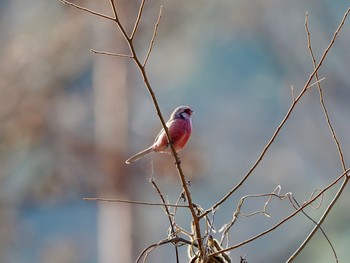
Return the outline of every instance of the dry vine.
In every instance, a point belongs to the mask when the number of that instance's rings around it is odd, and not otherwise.
[[[154,203],[137,201],[96,198],[86,198],[85,200],[116,202],[145,205],[159,206],[163,207],[170,224],[170,233],[167,238],[147,247],[139,256],[136,262],[140,262],[142,258],[146,259],[148,254],[154,249],[162,245],[171,244],[175,245],[176,262],[179,262],[177,246],[187,245],[189,254],[190,262],[200,263],[205,262],[232,262],[226,252],[247,244],[273,231],[300,212],[304,213],[316,226],[287,262],[291,262],[302,250],[310,240],[318,229],[322,231],[333,251],[335,261],[339,262],[334,247],[321,227],[322,223],[342,193],[349,180],[349,170],[345,164],[344,155],[329,116],[324,100],[318,72],[320,68],[336,40],[338,35],[344,24],[350,11],[350,7],[345,13],[329,44],[317,64],[312,48],[307,16],[305,22],[309,50],[313,65],[313,70],[299,94],[295,96],[293,87],[291,88],[292,96],[292,102],[285,116],[262,151],[258,158],[249,170],[242,178],[224,197],[209,208],[205,210],[192,201],[189,185],[182,170],[179,157],[169,139],[169,133],[155,95],[148,78],[146,71],[147,62],[152,52],[156,38],[162,14],[162,7],[160,7],[159,14],[155,24],[151,40],[145,56],[142,60],[134,46],[134,41],[142,17],[145,1],[141,1],[138,13],[131,33],[128,33],[118,17],[118,10],[113,0],[109,0],[113,16],[106,15],[65,0],[59,0],[63,3],[83,11],[115,23],[122,35],[129,48],[130,54],[116,53],[91,49],[92,53],[130,59],[134,61],[141,75],[153,102],[155,110],[164,129],[175,160],[175,164],[183,190],[175,205],[167,203],[160,189],[152,178],[151,182],[162,203]],[[231,220],[220,230],[222,234],[220,242],[213,238],[214,226],[214,216],[217,209],[243,185],[260,163],[289,118],[299,101],[313,85],[317,85],[323,112],[338,152],[343,172],[340,176],[322,189],[316,190],[309,200],[299,205],[292,193],[280,194],[281,187],[279,186],[270,193],[248,195],[241,198]],[[295,211],[284,218],[272,227],[250,238],[235,245],[229,245],[228,238],[229,232],[239,216],[247,217],[259,214],[269,216],[267,209],[270,202],[273,197],[283,200],[288,199]],[[316,209],[321,205],[323,194],[343,179],[343,182],[338,191],[318,222],[314,220],[305,213],[304,209],[309,206],[313,206],[317,199],[322,199]],[[187,208],[192,216],[191,232],[178,225],[174,219],[178,208]],[[242,213],[242,207],[246,198],[268,198],[261,210],[249,213]],[[205,234],[202,234],[200,223],[204,219]],[[181,199],[185,199],[188,205],[178,205]],[[225,248],[221,246],[226,238],[228,243]],[[241,262],[247,262],[245,256],[241,258]],[[178,234],[184,234],[187,238],[182,238]],[[213,218],[208,218],[211,213]],[[317,80],[312,83],[313,79]]]

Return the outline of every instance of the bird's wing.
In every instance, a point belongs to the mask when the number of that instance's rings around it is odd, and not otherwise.
[[[157,141],[160,136],[164,131],[164,129],[163,127],[156,137],[154,141],[155,143]],[[169,120],[166,124],[166,125],[169,129],[171,122],[174,120]]]

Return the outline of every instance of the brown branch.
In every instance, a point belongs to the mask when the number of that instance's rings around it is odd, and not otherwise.
[[[78,9],[89,13],[106,19],[114,21],[115,20],[114,18],[95,11],[89,9],[78,5],[68,1],[64,0],[59,0],[64,4],[66,4]]]
[[[317,231],[339,198],[346,186],[349,180],[349,176],[347,176],[342,184],[331,202],[319,220],[317,224],[298,248],[291,256],[286,262],[292,262],[299,254],[305,247]],[[345,162],[343,158],[343,154],[341,149],[340,144],[335,134],[333,127],[330,122],[327,110],[324,104],[323,99],[322,90],[319,85],[319,89],[321,104],[323,108],[329,128],[330,128],[332,135],[337,147],[341,162],[344,172],[346,168]],[[333,38],[331,43],[333,43],[337,35],[344,24],[346,19],[350,12],[350,8],[348,8],[344,15],[342,20],[334,34]],[[308,29],[307,22],[307,14],[305,24],[307,33],[309,50],[311,54],[314,66],[316,69],[315,62],[315,58],[313,54],[310,37],[310,33]]]
[[[323,78],[319,79],[320,80],[316,79],[318,80],[308,86],[307,89],[308,89],[315,85],[319,85],[320,82],[326,79],[324,76]]]
[[[90,49],[91,52],[95,54],[98,54],[110,56],[115,56],[119,57],[132,59],[133,57],[130,55],[125,54],[113,53],[104,51],[100,51],[92,49]]]
[[[197,240],[200,253],[200,257],[203,258],[204,252],[203,250],[201,232],[199,223],[199,219],[196,213],[192,200],[182,168],[180,164],[180,160],[178,155],[171,141],[168,129],[165,122],[158,103],[154,92],[151,86],[146,73],[144,65],[141,63],[131,39],[127,34],[123,26],[119,20],[118,21],[117,12],[113,0],[110,0],[111,5],[114,13],[116,17],[115,21],[126,41],[130,50],[132,57],[140,72],[142,76],[146,87],[150,95],[157,114],[160,120],[162,126],[164,130],[169,144],[173,155],[175,160],[176,168],[183,188],[185,193],[195,228],[196,240]],[[159,21],[160,17],[162,8],[161,7],[158,19]],[[156,32],[153,34],[155,39]],[[158,27],[157,23],[155,27]],[[150,46],[154,46],[151,43]]]
[[[319,209],[321,206],[323,202],[324,196],[321,196],[321,199],[319,204],[315,206],[312,204],[312,207],[315,209]],[[315,189],[311,195],[309,199],[309,200],[313,198],[313,196],[318,192],[322,190],[320,189]]]
[[[113,20],[117,25],[122,34],[122,35],[125,39],[129,46],[130,51],[132,45],[131,40],[127,33],[126,33],[125,29],[119,20],[119,19],[115,5],[113,0],[109,0],[112,10],[113,13],[115,17]]]
[[[219,232],[223,231],[223,233],[220,242],[221,245],[228,234],[230,229],[237,220],[239,215],[241,215],[245,217],[249,217],[258,214],[262,214],[268,217],[271,217],[267,211],[267,207],[271,201],[272,197],[276,197],[282,201],[288,198],[289,201],[295,210],[300,208],[299,204],[291,192],[286,193],[284,194],[280,194],[281,186],[277,186],[271,193],[258,194],[252,195],[247,195],[241,198],[235,212],[233,214],[233,218],[230,223],[226,224]],[[260,210],[246,214],[240,211],[246,198],[259,198],[261,197],[268,197],[268,199],[265,203],[262,210]],[[334,247],[326,234],[320,226],[320,229],[330,245],[336,258],[337,258]],[[317,191],[319,192],[323,190],[318,189],[313,192],[311,196],[307,202],[311,202],[310,206],[314,207],[311,201]],[[308,215],[302,210],[301,212],[310,220],[317,225],[317,222],[315,221]],[[315,208],[318,209],[323,201],[323,194],[321,194],[321,200],[319,205]]]
[[[135,263],[138,263],[145,254],[151,249],[153,249],[159,246],[167,244],[172,243],[176,244],[181,242],[184,244],[192,245],[197,247],[197,244],[193,244],[193,243],[183,238],[179,237],[175,237],[171,239],[166,239],[162,240],[155,244],[150,245],[141,252],[141,253],[136,260]]]
[[[295,99],[294,88],[292,84],[291,89],[292,100],[294,103]]]
[[[331,248],[332,251],[336,262],[338,262],[338,257],[335,249],[331,241],[321,226],[312,218],[304,211],[302,210],[301,212],[311,221],[312,221],[317,227],[318,225],[320,230],[326,239]],[[289,198],[293,199],[291,201],[291,202],[294,201],[294,203],[292,203],[295,209],[300,208],[300,206],[296,199],[295,199],[293,195],[292,194]],[[323,199],[323,196],[320,197]],[[313,207],[312,203],[311,206]]]
[[[60,0],[62,3],[70,5],[76,8],[115,22],[120,30],[127,43],[131,53],[131,56],[140,71],[141,74],[146,87],[150,95],[156,111],[166,135],[169,144],[173,155],[175,160],[176,167],[182,186],[184,190],[193,221],[196,236],[195,240],[197,240],[201,259],[204,255],[200,226],[198,217],[194,206],[192,200],[182,168],[180,164],[180,160],[178,155],[170,139],[170,135],[162,114],[154,92],[151,86],[146,73],[144,65],[141,63],[131,39],[126,32],[123,26],[119,20],[116,8],[113,0],[110,0],[110,4],[115,17],[113,18],[96,12],[64,0]],[[152,42],[156,36],[156,31],[152,38]],[[151,43],[149,53],[151,52],[153,44]],[[147,62],[147,56],[144,62]],[[159,14],[158,20],[160,20],[160,16]]]
[[[289,202],[290,202],[294,208],[294,206],[291,200],[290,201],[290,196],[293,194],[290,192],[284,194],[280,194],[281,188],[280,184],[270,193],[259,194],[251,195],[247,195],[242,197],[239,202],[235,211],[234,211],[232,220],[221,228],[219,232],[223,231],[222,238],[221,236],[220,244],[222,245],[224,240],[227,238],[228,239],[229,230],[235,223],[238,219],[239,214],[240,215],[244,217],[248,217],[253,216],[257,214],[261,214],[270,217],[269,213],[267,212],[267,208],[272,199],[272,197],[275,197],[282,201],[288,198]],[[259,210],[246,214],[241,211],[245,200],[249,198],[260,198],[262,197],[268,197],[268,199],[265,203],[263,207],[263,209]]]
[[[348,180],[347,174],[350,170],[347,170],[347,171],[343,173],[339,176],[331,183],[316,195],[310,200],[302,204],[299,209],[296,210],[288,216],[283,219],[272,227],[252,237],[233,246],[231,246],[220,251],[212,254],[208,255],[209,256],[235,249],[251,242],[271,232],[292,218],[301,211],[312,203],[320,196],[329,189],[337,183],[344,177],[347,178],[344,180]],[[290,262],[292,261],[288,261],[286,262]]]
[[[142,0],[142,1],[140,5],[139,11],[135,22],[133,30],[130,36],[130,39],[133,40],[139,25],[139,23],[141,19],[142,15],[145,2],[145,0]]]
[[[99,201],[108,202],[123,203],[134,204],[138,205],[157,206],[162,206],[166,205],[168,207],[184,208],[188,208],[188,206],[186,205],[168,204],[159,203],[155,203],[139,201],[126,200],[116,199],[95,198],[94,198],[83,198],[83,200],[90,201]]]
[[[320,227],[323,222],[331,210],[338,199],[345,188],[349,180],[349,175],[347,175],[344,180],[342,184],[331,202],[319,220],[316,225],[303,242],[298,248],[290,257],[286,262],[287,263],[292,262],[299,254],[304,248],[311,239],[316,232]],[[346,175],[349,171],[346,171],[344,174]]]
[[[210,212],[213,208],[215,209],[228,199],[248,178],[259,164],[274,141],[291,114],[294,108],[301,98],[304,95],[312,80],[323,63],[328,53],[332,47],[350,11],[350,7],[346,12],[341,22],[335,32],[329,44],[325,50],[319,62],[315,67],[313,71],[310,75],[303,88],[299,94],[294,100],[282,121],[279,125],[269,141],[256,161],[246,174],[237,185],[233,188],[220,200],[210,208],[203,213],[199,218],[203,217]]]
[[[169,213],[169,209],[163,195],[160,190],[160,189],[156,183],[155,182],[154,178],[151,178],[150,181],[151,182],[153,186],[156,190],[161,200],[164,205],[164,209],[169,221],[172,235],[172,237],[177,237],[176,232],[174,228],[174,220],[170,212]],[[176,262],[179,263],[179,258],[178,249],[176,245],[175,248]]]
[[[317,85],[319,93],[320,102],[323,110],[324,112],[325,118],[328,125],[334,141],[336,145],[338,152],[343,171],[347,170],[346,169],[346,166],[343,153],[341,147],[341,146],[337,137],[334,129],[329,117],[328,111],[325,105],[325,104],[323,96],[323,91],[321,87],[321,85],[319,81],[318,72],[316,72],[315,77],[317,81]],[[312,47],[311,43],[311,39],[310,32],[308,26],[308,13],[306,13],[305,20],[305,31],[306,29],[308,47],[314,68],[315,68],[317,64],[316,61]]]
[[[188,188],[186,180],[180,164],[180,160],[178,155],[172,143],[170,143],[170,137],[169,132],[163,117],[160,110],[159,105],[156,98],[153,90],[149,82],[145,69],[140,62],[136,54],[133,46],[131,44],[131,50],[134,57],[133,58],[139,69],[143,77],[146,86],[149,92],[156,110],[158,116],[160,120],[168,141],[171,148],[172,153],[174,157],[177,171],[183,188],[193,220],[195,226],[196,238],[198,242],[198,247],[202,249],[202,241],[200,228],[199,221],[199,217],[197,216],[195,208],[193,204],[190,192]],[[204,252],[200,250],[201,258]]]
[[[109,1],[114,15],[114,22],[115,20],[118,24],[119,22],[119,20],[116,8],[114,2],[114,0],[111,0]]]
[[[162,10],[163,6],[161,6],[160,9],[157,21],[155,25],[154,30],[152,37],[147,54],[146,55],[145,59],[143,63],[143,67],[145,67],[147,63],[149,57],[153,47],[155,39],[157,34],[158,28],[160,21],[162,13]]]

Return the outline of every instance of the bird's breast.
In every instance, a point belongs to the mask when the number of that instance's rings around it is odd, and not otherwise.
[[[168,127],[169,135],[174,147],[177,152],[183,148],[186,144],[191,134],[192,129],[192,125],[190,120],[182,119],[176,119],[168,123]],[[161,152],[166,151],[170,151],[170,147],[169,147],[165,132],[163,131],[160,135],[155,143],[154,148],[155,151],[159,151]]]

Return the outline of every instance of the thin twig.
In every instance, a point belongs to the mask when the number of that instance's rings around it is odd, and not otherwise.
[[[225,196],[210,208],[205,211],[199,218],[203,217],[210,212],[212,208],[216,208],[224,202],[245,182],[255,169],[261,161],[279,133],[291,114],[294,108],[300,99],[305,93],[312,80],[320,67],[323,63],[328,53],[332,47],[350,11],[350,7],[346,12],[341,22],[335,32],[329,44],[325,50],[319,62],[310,75],[303,88],[299,94],[295,99],[291,105],[285,116],[279,125],[269,141],[256,161],[246,174],[237,185],[230,190]]]
[[[180,237],[175,237],[171,239],[166,239],[162,240],[159,242],[155,244],[150,245],[142,251],[136,260],[135,263],[138,263],[145,254],[149,250],[159,246],[171,243],[178,244],[176,243],[180,243],[197,246],[197,244],[193,244],[192,242]]]
[[[319,209],[323,202],[324,197],[322,194],[320,202],[317,206],[312,205],[313,208],[315,209]],[[314,190],[310,197],[311,200],[315,194],[320,191],[321,191],[321,189],[317,189],[315,190]]]
[[[114,3],[114,0],[111,0],[109,1],[114,15],[114,22],[115,20],[118,24],[119,22],[119,18],[117,12],[117,10]]]
[[[323,78],[319,79],[317,77],[317,81],[316,81],[308,86],[307,89],[308,89],[316,85],[320,85],[320,82],[326,79],[324,76]]]
[[[147,63],[149,57],[153,47],[155,39],[157,34],[158,28],[160,21],[162,13],[162,10],[163,6],[160,6],[160,9],[157,21],[155,25],[154,30],[152,37],[147,54],[146,55],[145,59],[143,63],[143,67],[145,67]]]
[[[182,198],[183,192],[184,191],[182,191],[175,203],[177,206],[179,204]],[[177,207],[174,207],[174,210],[173,213],[175,217],[177,211]]]
[[[141,19],[142,15],[145,2],[145,0],[142,0],[142,1],[140,5],[139,11],[135,22],[133,30],[130,36],[130,39],[133,40],[139,25],[139,23]]]
[[[311,221],[317,226],[319,226],[319,228],[322,233],[326,239],[331,248],[332,251],[336,262],[338,263],[338,257],[334,247],[331,241],[321,226],[312,218],[303,210],[300,211]],[[300,206],[299,204],[293,195],[290,195],[291,201],[293,200],[296,205],[295,208],[296,209],[300,208]],[[292,204],[294,205],[293,202]]]
[[[92,49],[90,49],[91,52],[95,54],[98,54],[110,56],[115,56],[119,57],[132,59],[133,57],[130,55],[117,53],[113,53],[104,51],[100,51]]]
[[[286,262],[292,262],[299,254],[305,247],[314,235],[324,221],[327,216],[342,193],[346,186],[349,180],[349,175],[344,180],[342,184],[331,202],[319,220],[317,224],[298,248],[291,256]],[[343,170],[346,171],[346,167],[339,141],[336,136],[332,125],[329,119],[328,113],[323,100],[322,90],[320,86],[319,88],[321,104],[323,108],[329,128],[330,128],[332,135],[337,147],[341,162]],[[307,16],[306,13],[305,27],[306,27],[308,42],[309,49],[311,54],[314,66],[316,68],[315,64],[316,64],[315,58],[313,54],[311,43],[310,33],[308,29]],[[331,43],[334,43],[334,40],[344,24],[346,19],[350,12],[350,8],[348,8],[343,17],[340,24],[335,32]]]
[[[186,180],[180,164],[180,159],[171,141],[168,129],[165,121],[162,114],[154,92],[151,86],[146,73],[145,68],[141,62],[134,47],[133,42],[126,32],[125,29],[119,20],[116,8],[113,0],[110,0],[111,7],[115,18],[109,17],[71,3],[67,1],[61,0],[63,3],[68,4],[76,8],[113,21],[116,23],[129,47],[131,54],[132,58],[139,69],[146,87],[150,95],[157,114],[164,130],[173,155],[180,180],[185,193],[188,204],[189,209],[191,213],[195,230],[196,240],[198,242],[198,246],[201,258],[205,257],[202,244],[202,240],[199,219],[192,201],[191,195],[187,185],[187,181]],[[156,33],[153,33],[154,37],[152,39],[156,37]],[[150,46],[154,46],[151,43]],[[160,18],[158,16],[158,21]]]
[[[239,215],[246,217],[255,216],[253,215],[259,214],[266,215],[264,216],[270,217],[269,213],[267,212],[267,208],[272,199],[272,197],[275,197],[281,200],[284,200],[289,196],[293,194],[289,192],[282,195],[280,194],[281,188],[282,187],[278,185],[271,193],[258,194],[252,195],[247,195],[242,197],[239,202],[236,209],[233,214],[231,222],[230,222],[223,226],[220,230],[220,232],[223,231],[222,237],[221,237],[220,241],[220,245],[222,245],[225,239],[229,233],[230,228],[232,227],[237,220]],[[249,198],[260,198],[262,197],[268,197],[268,199],[265,203],[262,210],[260,210],[249,213],[246,214],[241,211],[245,200]],[[293,206],[293,203],[288,199],[292,204]]]
[[[347,170],[346,169],[346,166],[343,153],[341,147],[340,143],[337,137],[334,129],[329,117],[328,111],[325,105],[325,104],[323,96],[323,90],[322,90],[320,82],[318,81],[319,77],[318,76],[318,72],[316,72],[315,77],[317,81],[317,83],[319,94],[320,101],[326,120],[335,143],[338,151],[339,156],[343,171]],[[311,39],[310,32],[308,26],[308,13],[306,13],[305,20],[305,31],[306,29],[308,47],[314,68],[316,67],[316,61],[312,47],[311,43]]]
[[[295,99],[294,88],[292,84],[291,86],[291,90],[292,100],[294,103]]]
[[[345,188],[349,180],[349,176],[345,176],[345,178],[342,184],[331,202],[328,206],[323,214],[319,220],[316,224],[316,225],[303,242],[298,248],[290,257],[286,262],[287,263],[289,263],[293,261],[300,253],[311,239],[316,232],[320,227],[323,222],[331,210],[338,199]],[[345,175],[349,172],[348,171],[344,173]]]
[[[132,41],[130,37],[127,34],[123,26],[117,16],[117,12],[113,0],[110,0],[111,5],[114,13],[116,17],[115,21],[127,43],[134,61],[140,71],[141,74],[146,87],[150,95],[157,114],[164,130],[173,155],[180,180],[185,193],[188,204],[193,220],[195,228],[196,240],[197,240],[200,254],[200,257],[203,258],[204,254],[202,243],[201,231],[200,228],[199,219],[196,213],[192,200],[190,192],[188,188],[186,180],[180,164],[180,160],[178,155],[172,143],[166,123],[160,110],[160,108],[154,92],[150,84],[144,65],[141,63]],[[162,8],[161,8],[157,23],[159,24],[161,12]],[[156,31],[153,35],[152,39],[156,37]],[[158,25],[154,26],[158,28]],[[154,46],[151,43],[150,46]],[[149,52],[151,52],[152,48],[151,49]]]
[[[118,14],[113,0],[109,0],[112,10],[113,13],[115,17],[113,20],[117,25],[122,34],[122,35],[125,39],[128,44],[130,49],[132,44],[130,38],[127,33],[125,29],[119,20]]]
[[[173,217],[169,211],[169,209],[163,195],[160,190],[160,189],[156,183],[155,182],[154,178],[151,178],[150,181],[151,182],[153,186],[156,190],[161,200],[164,205],[164,209],[169,221],[172,235],[172,237],[177,237],[176,232],[174,228],[174,221]],[[175,248],[176,262],[179,263],[179,258],[178,249],[176,245]]]
[[[332,187],[337,183],[344,177],[344,178],[348,179],[347,172],[348,174],[350,170],[347,170],[347,171],[343,173],[339,176],[331,183],[316,195],[310,200],[302,204],[299,209],[296,210],[288,216],[284,218],[279,222],[270,228],[248,239],[237,244],[224,249],[218,252],[208,255],[209,256],[213,255],[218,254],[221,252],[224,252],[235,249],[251,242],[273,231],[295,216],[297,214],[312,203],[320,196],[325,192]],[[288,261],[286,262],[290,262],[292,261]]]
[[[115,20],[114,18],[95,11],[89,9],[78,5],[68,1],[64,0],[59,0],[64,4],[66,4],[74,7],[81,10],[92,14],[106,19],[114,21]]]
[[[123,203],[134,204],[138,205],[157,206],[163,206],[181,208],[188,208],[188,205],[166,204],[160,203],[155,203],[140,201],[124,200],[118,199],[114,199],[96,198],[83,198],[83,200],[90,201],[99,201],[108,202]]]

